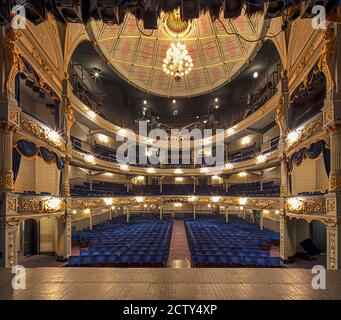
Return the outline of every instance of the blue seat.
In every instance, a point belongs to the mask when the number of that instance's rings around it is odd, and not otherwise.
[[[90,256],[80,256],[80,266],[91,266],[92,264],[92,258],[94,257]]]
[[[270,262],[270,266],[273,267],[280,267],[280,258],[276,257],[271,257],[269,258]]]
[[[231,264],[233,266],[239,266],[241,265],[241,261],[242,261],[240,256],[234,255],[235,256],[230,256],[229,259],[229,264]]]
[[[92,262],[94,266],[104,266],[105,264],[105,256],[103,255],[94,255],[93,258]]]
[[[265,267],[269,266],[269,259],[266,257],[257,257],[255,258],[256,266],[259,267]]]
[[[244,256],[242,260],[242,265],[247,267],[250,266],[248,267],[252,266],[255,266],[255,257],[251,256]]]
[[[77,266],[77,268],[80,264],[80,257],[78,256],[70,256],[69,259],[68,266],[75,267]]]

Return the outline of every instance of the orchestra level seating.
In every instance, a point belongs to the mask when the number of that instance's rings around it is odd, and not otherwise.
[[[280,257],[270,257],[269,251],[273,242],[278,242],[279,238],[279,234],[275,232],[263,230],[259,230],[259,226],[255,224],[251,224],[237,217],[230,217],[229,222],[225,222],[222,216],[215,215],[215,216],[200,217],[197,221],[186,219],[185,224],[188,239],[192,258],[192,263],[194,267],[280,267]]]
[[[170,242],[172,231],[172,220],[168,218],[161,220],[153,217],[133,216],[128,224],[122,216],[112,219],[114,220],[104,222],[95,226],[93,230],[85,230],[74,233],[72,237],[73,245],[78,245],[80,248],[80,256],[70,256],[68,266],[93,267],[165,267],[168,257]]]

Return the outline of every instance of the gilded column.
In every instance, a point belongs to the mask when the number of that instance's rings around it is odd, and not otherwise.
[[[65,157],[64,166],[62,170],[62,195],[65,197],[70,197],[70,184],[69,179],[70,179],[69,175],[70,169],[70,163],[71,157],[69,156],[67,156]]]
[[[330,166],[329,187],[329,193],[341,194],[341,123],[334,123],[328,127],[329,134],[330,138]]]

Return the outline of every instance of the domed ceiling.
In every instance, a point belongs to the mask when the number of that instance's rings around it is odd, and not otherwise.
[[[195,19],[191,22],[179,21],[173,13],[165,13],[160,17],[157,31],[143,30],[141,22],[137,28],[137,21],[134,16],[128,15],[120,26],[115,25],[110,26],[94,20],[90,22],[89,34],[91,39],[96,40],[97,46],[119,75],[130,83],[142,90],[154,94],[167,97],[188,97],[209,92],[231,80],[245,64],[256,49],[257,42],[248,42],[235,35],[227,34],[219,21],[212,21],[209,14],[201,15],[199,19]],[[162,66],[166,53],[172,42],[176,42],[177,34],[182,43],[186,45],[194,65],[189,74],[184,76],[180,82],[174,81],[173,77],[165,73]],[[233,20],[221,19],[229,33],[237,32],[248,39],[256,39],[261,36],[264,25],[264,17],[259,14],[249,17],[243,14],[238,18]]]

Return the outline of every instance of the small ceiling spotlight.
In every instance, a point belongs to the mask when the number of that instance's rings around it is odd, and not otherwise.
[[[256,70],[253,74],[253,78],[255,79],[259,77],[259,74]]]
[[[100,69],[95,67],[95,68],[92,69],[93,74],[93,78],[98,79],[101,77],[101,71]]]
[[[216,103],[220,100],[216,97],[215,100]]]
[[[219,105],[215,105],[215,109],[219,109]]]
[[[176,104],[176,100],[174,98],[172,101],[173,104]]]
[[[147,100],[144,100],[143,103],[145,105],[147,105]]]

